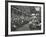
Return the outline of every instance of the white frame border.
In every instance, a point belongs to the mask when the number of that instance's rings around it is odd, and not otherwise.
[[[41,4],[32,4],[20,3],[13,3],[9,2],[8,5],[8,35],[17,34],[22,34],[33,33],[43,33],[43,5]],[[41,8],[41,30],[35,31],[17,31],[11,32],[11,15],[10,17],[11,13],[11,5],[16,5],[27,6],[40,6]]]

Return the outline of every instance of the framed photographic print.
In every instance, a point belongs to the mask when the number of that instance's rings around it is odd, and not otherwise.
[[[44,10],[45,6],[44,8],[45,4],[44,3],[36,2],[24,2],[20,1],[22,2],[18,1],[7,1],[5,4],[5,19],[6,17],[5,22],[6,20],[5,25],[5,35],[29,35],[40,34],[44,34],[45,32],[45,8]]]

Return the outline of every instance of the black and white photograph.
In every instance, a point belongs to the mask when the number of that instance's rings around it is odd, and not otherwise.
[[[17,6],[13,5],[15,6],[11,5],[11,31],[23,31],[36,30],[41,30],[41,7],[37,6]]]
[[[12,35],[15,34],[13,35],[20,34],[28,34],[39,33],[43,33],[44,27],[43,21],[44,22],[43,18],[44,10],[43,11],[44,7],[43,9],[43,4],[37,4],[29,3],[31,4],[27,3],[20,3],[12,2],[8,2],[8,35]]]

